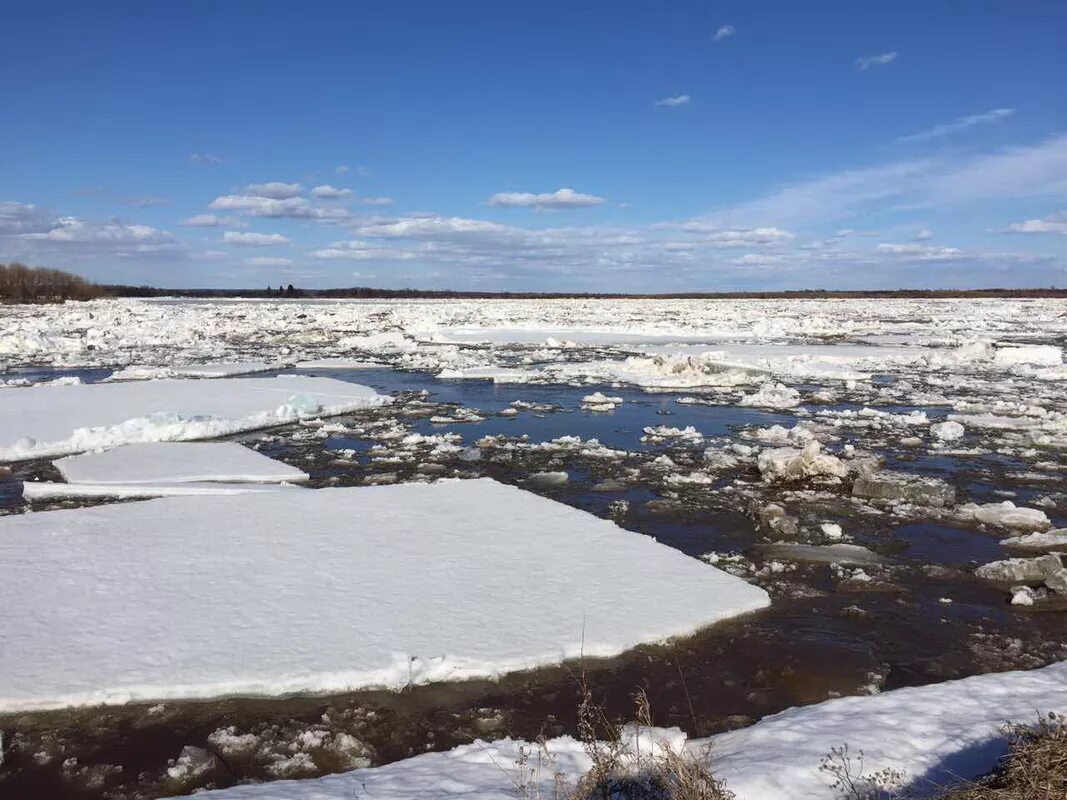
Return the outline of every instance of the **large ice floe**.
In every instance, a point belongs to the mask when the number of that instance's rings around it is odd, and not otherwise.
[[[623,731],[621,764],[647,762],[656,749],[688,750],[693,758],[710,758],[710,769],[739,800],[830,800],[843,796],[831,786],[833,773],[822,767],[847,766],[866,797],[922,796],[989,771],[1006,748],[1002,728],[1006,722],[1034,722],[1039,712],[1067,712],[1067,663],[1041,669],[988,675],[870,696],[843,698],[782,712],[743,729],[689,742],[680,730],[630,727]],[[354,797],[394,800],[427,797],[438,799],[511,800],[516,797],[557,797],[560,773],[571,787],[592,765],[588,746],[570,737],[560,737],[538,745],[509,739],[492,742],[477,741],[446,752],[425,754],[381,767],[361,769],[321,778],[234,787],[198,795],[211,800],[349,800]],[[880,782],[871,778],[885,769],[893,773]]]
[[[23,496],[30,501],[64,498],[114,497],[123,499],[189,495],[219,495],[268,492],[293,488],[291,484],[307,481],[309,477],[304,471],[267,457],[235,442],[153,442],[125,445],[105,451],[85,453],[59,459],[54,463],[66,482],[28,481],[23,484]]]
[[[4,646],[0,650],[0,711],[153,699],[338,691],[495,675],[580,656],[611,656],[638,644],[690,633],[713,622],[767,606],[764,590],[587,513],[487,479],[218,497],[173,498],[85,509],[41,512],[0,518],[0,606],[5,612]]]
[[[300,482],[309,479],[306,473],[234,442],[154,442],[127,445],[105,451],[85,453],[56,460],[55,465],[66,481],[73,483],[124,484],[179,483],[202,482],[260,483]]]
[[[361,385],[331,379],[300,376],[214,380],[176,379],[99,384],[36,387],[3,391],[0,421],[0,462],[66,454],[138,442],[171,441],[211,438],[290,422],[317,415],[339,414],[388,404],[392,399]]]

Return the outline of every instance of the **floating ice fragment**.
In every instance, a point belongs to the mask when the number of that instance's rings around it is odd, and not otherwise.
[[[1003,583],[1040,585],[1049,577],[1063,568],[1063,564],[1057,555],[1045,555],[1034,558],[1014,558],[995,561],[979,566],[975,571],[976,576],[984,580]]]

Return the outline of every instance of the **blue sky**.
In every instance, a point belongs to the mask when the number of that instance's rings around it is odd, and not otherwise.
[[[75,270],[98,280],[179,287],[350,286],[582,291],[694,291],[715,289],[1067,286],[1067,5],[1059,2],[847,2],[499,3],[63,2],[47,4],[2,0],[8,65],[0,130],[0,258]]]

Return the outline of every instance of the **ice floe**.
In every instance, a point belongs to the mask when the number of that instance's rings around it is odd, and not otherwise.
[[[714,622],[768,605],[765,591],[593,515],[484,479],[350,489],[294,490],[225,497],[178,497],[85,509],[54,511],[0,517],[0,606],[5,612],[4,648],[0,649],[0,710],[124,702],[135,699],[325,692],[494,675],[576,657],[613,655],[638,643],[687,634]]]
[[[108,380],[115,381],[159,379],[168,378],[222,378],[254,374],[284,368],[286,363],[271,364],[263,362],[230,362],[228,363],[212,363],[175,366],[127,366],[112,373]]]
[[[211,438],[285,423],[320,415],[334,415],[388,404],[392,399],[362,385],[315,377],[285,376],[273,378],[240,378],[220,380],[171,379],[37,388],[3,394],[0,421],[0,462],[59,455],[138,442],[171,441]]]
[[[91,452],[57,459],[55,465],[66,481],[74,483],[119,484],[211,482],[227,482],[274,483],[307,481],[307,473],[234,442],[153,442],[126,445],[100,452]]]

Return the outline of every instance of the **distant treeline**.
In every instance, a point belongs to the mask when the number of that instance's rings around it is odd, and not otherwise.
[[[5,265],[0,263],[0,300],[12,302],[54,302],[66,300],[87,300],[102,296],[104,292],[97,286],[79,276],[59,270],[44,268],[32,268],[17,262]]]
[[[1067,298],[1067,289],[1048,288],[1024,289],[995,288],[971,290],[934,290],[912,289],[859,291],[813,289],[807,290],[670,293],[664,294],[495,292],[404,289],[379,289],[364,287],[325,289],[300,289],[292,286],[262,289],[167,289],[147,286],[101,285],[101,289],[108,295],[120,297],[253,298],[358,299],[738,299],[933,298]]]

